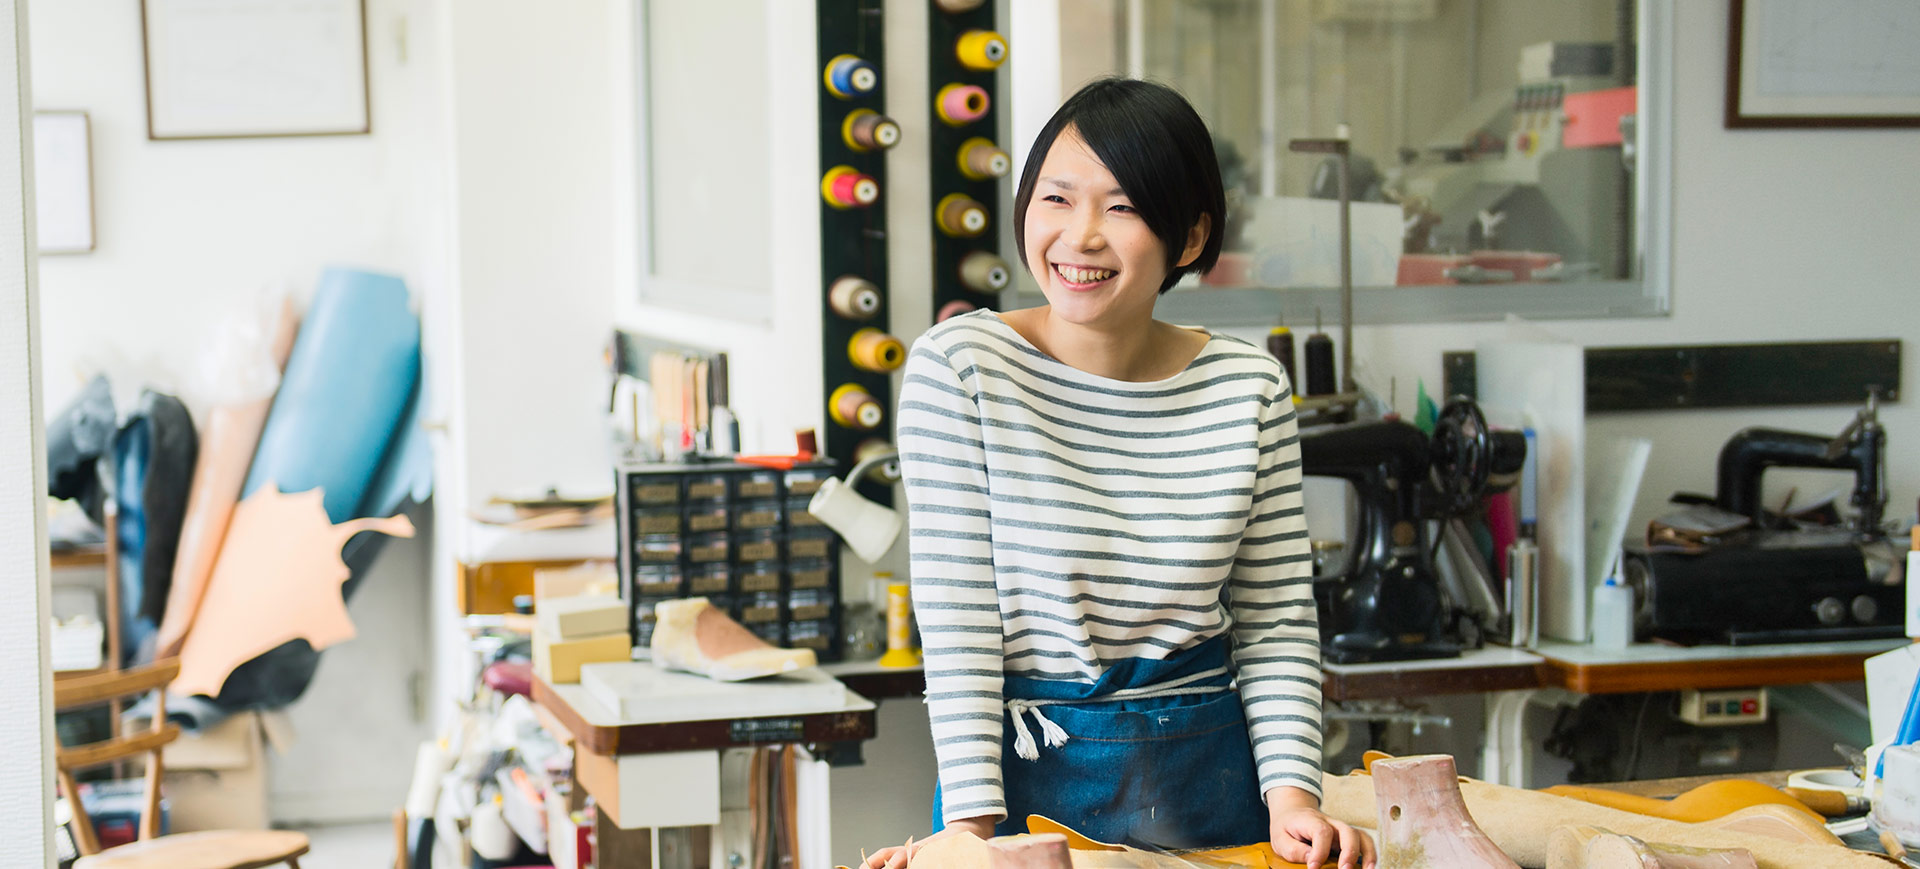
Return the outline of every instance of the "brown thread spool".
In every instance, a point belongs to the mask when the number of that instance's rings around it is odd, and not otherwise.
[[[973,251],[963,257],[960,264],[960,276],[962,284],[971,290],[981,293],[996,293],[1005,289],[1010,282],[1011,270],[1004,260],[989,251]]]
[[[962,142],[958,157],[959,168],[964,176],[973,180],[985,180],[1003,177],[1010,173],[1011,163],[1009,155],[986,138],[975,137]]]
[[[857,368],[880,373],[890,372],[900,367],[905,361],[906,351],[904,345],[896,338],[876,328],[869,327],[858,330],[849,341],[848,350],[850,359]]]
[[[874,398],[857,384],[847,383],[837,388],[829,399],[829,414],[835,422],[845,427],[863,431],[877,428],[884,419],[884,410]]]
[[[899,143],[901,134],[898,124],[891,119],[869,109],[860,109],[850,113],[842,127],[843,138],[854,151],[861,152],[890,148]]]
[[[975,305],[964,300],[953,300],[942,306],[936,316],[936,322],[943,322],[953,317],[967,313],[977,309]]]
[[[968,12],[978,8],[984,4],[985,0],[935,0],[936,5],[941,11],[951,14]]]
[[[829,290],[829,307],[837,314],[850,320],[863,321],[871,318],[878,312],[881,302],[879,288],[871,282],[856,276],[848,275],[837,279]]]
[[[962,194],[949,194],[941,200],[937,207],[937,224],[945,234],[955,237],[977,237],[987,230],[989,221],[985,206]]]

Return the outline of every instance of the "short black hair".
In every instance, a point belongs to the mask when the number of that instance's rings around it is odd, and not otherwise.
[[[1014,232],[1021,260],[1026,265],[1024,222],[1043,162],[1060,133],[1071,125],[1116,179],[1149,229],[1161,240],[1167,252],[1169,272],[1159,291],[1163,294],[1188,273],[1211,270],[1220,256],[1226,215],[1225,196],[1213,142],[1204,121],[1181,94],[1163,84],[1120,77],[1107,77],[1090,82],[1065,102],[1042,129],[1030,149],[1016,194]],[[1205,214],[1209,219],[1208,236],[1200,255],[1188,266],[1176,266],[1190,230]]]

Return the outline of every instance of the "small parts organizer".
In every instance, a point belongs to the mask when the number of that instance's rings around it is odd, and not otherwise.
[[[994,252],[1000,181],[1011,172],[1012,162],[1004,144],[997,141],[997,70],[1009,58],[1007,41],[995,29],[994,4],[985,0],[936,0],[929,17],[929,85],[934,98],[934,121],[928,134],[934,211],[932,306],[937,322],[981,307],[993,308],[1012,277],[1008,263]]]
[[[886,152],[901,141],[901,129],[885,112],[883,0],[820,0],[816,5],[821,89],[818,95],[821,211],[822,360],[826,424],[822,447],[839,474],[849,471],[860,456],[888,447],[888,415],[893,402],[891,374],[905,362],[906,347],[888,332],[886,204]],[[891,488],[867,485],[862,493],[882,503],[891,504]]]
[[[824,480],[837,473],[831,463],[819,460],[784,471],[731,463],[623,465],[616,472],[619,560],[624,599],[628,601],[635,648],[648,647],[653,627],[653,607],[661,600],[702,596],[772,644],[814,649],[823,661],[838,660],[841,655],[839,545],[837,536],[806,511],[809,500]]]

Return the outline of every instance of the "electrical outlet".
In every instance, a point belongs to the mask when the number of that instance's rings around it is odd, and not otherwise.
[[[1764,722],[1768,716],[1767,694],[1765,688],[1750,688],[1709,691],[1685,690],[1680,694],[1679,717],[1685,722],[1699,726],[1722,726]]]

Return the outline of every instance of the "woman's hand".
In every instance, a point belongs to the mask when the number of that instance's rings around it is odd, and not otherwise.
[[[1376,851],[1370,836],[1346,823],[1319,812],[1317,799],[1310,793],[1295,787],[1279,787],[1267,791],[1272,847],[1282,859],[1304,864],[1310,869],[1319,869],[1337,845],[1339,854],[1338,865],[1341,869],[1375,869]]]
[[[988,817],[978,817],[949,822],[941,831],[923,840],[913,841],[907,845],[884,848],[867,858],[862,869],[904,869],[911,857],[927,844],[947,836],[964,832],[970,833],[984,840],[992,838],[996,819]]]

